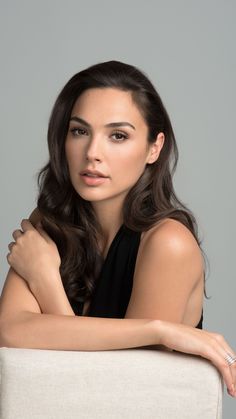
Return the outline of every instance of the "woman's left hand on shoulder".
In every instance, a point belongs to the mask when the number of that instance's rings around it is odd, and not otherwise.
[[[23,277],[31,288],[32,284],[38,281],[49,280],[47,278],[58,277],[61,260],[56,244],[41,226],[39,221],[34,228],[33,224],[27,219],[22,219],[21,226],[22,230],[18,229],[14,231],[12,235],[16,242],[11,242],[8,246],[10,253],[7,254],[7,260],[9,264],[19,275]]]

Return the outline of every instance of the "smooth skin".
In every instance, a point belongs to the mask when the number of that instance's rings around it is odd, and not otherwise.
[[[203,301],[203,260],[198,244],[189,230],[178,221],[166,219],[142,234],[134,273],[132,294],[124,319],[95,318],[86,316],[87,305],[82,316],[75,316],[64,291],[59,270],[61,261],[56,245],[38,223],[40,215],[36,209],[31,215],[29,220],[22,220],[21,229],[13,232],[15,242],[9,244],[8,262],[11,267],[6,278],[0,302],[0,342],[2,346],[70,350],[104,350],[155,345],[160,345],[183,352],[199,355],[209,359],[221,371],[229,392],[232,396],[236,396],[236,364],[229,366],[225,360],[226,352],[236,355],[221,335],[199,330],[194,328],[200,319]],[[154,144],[147,144],[147,126],[130,93],[111,88],[99,89],[95,88],[85,91],[76,102],[72,111],[70,124],[65,144],[65,149],[71,181],[75,190],[85,199],[91,202],[97,214],[103,233],[99,243],[101,252],[105,258],[110,245],[122,222],[121,213],[122,205],[126,195],[142,173],[146,164],[151,164],[158,159],[165,140],[163,133],[159,133]],[[103,184],[95,186],[87,186],[79,172],[86,169],[99,170],[108,177]],[[106,125],[123,121],[132,125],[111,127]]]

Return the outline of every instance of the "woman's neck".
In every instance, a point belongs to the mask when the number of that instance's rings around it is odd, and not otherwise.
[[[99,239],[101,251],[103,255],[109,247],[111,243],[117,232],[123,223],[122,210],[121,205],[112,205],[105,202],[92,202],[98,221],[101,227],[101,232],[102,230],[101,236]]]

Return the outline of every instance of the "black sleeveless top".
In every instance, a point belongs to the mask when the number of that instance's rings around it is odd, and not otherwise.
[[[99,277],[96,283],[95,291],[91,300],[88,314],[85,316],[112,318],[124,318],[127,309],[131,294],[133,282],[133,278],[136,260],[141,236],[141,232],[135,232],[122,224],[115,236],[109,248],[108,252],[101,269]],[[83,307],[83,303],[80,304],[76,303],[73,307],[75,314],[82,315]],[[202,329],[203,314],[196,328]]]

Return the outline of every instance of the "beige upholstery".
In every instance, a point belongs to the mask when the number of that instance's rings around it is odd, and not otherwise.
[[[2,347],[0,351],[1,375],[1,419],[79,419],[83,418],[120,419],[220,419],[222,415],[222,381],[218,372],[212,364],[204,359],[175,352],[170,352],[147,348],[139,348],[103,351],[64,351],[8,348]]]

